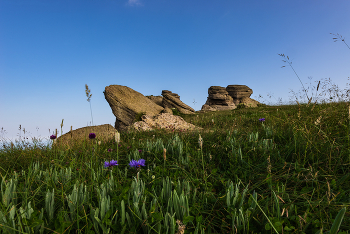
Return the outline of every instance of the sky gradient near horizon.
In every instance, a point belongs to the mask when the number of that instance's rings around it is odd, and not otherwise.
[[[91,125],[90,105],[85,94],[85,83],[89,86],[92,95],[91,104],[94,125],[109,124],[114,126],[115,118],[103,94],[104,87],[115,84],[127,86],[145,95],[161,95],[162,90],[169,90],[180,95],[181,101],[198,111],[207,100],[209,86],[246,85],[253,89],[252,98],[267,104],[288,103],[295,99],[290,91],[301,92],[302,86],[297,76],[278,54],[288,55],[293,67],[303,83],[306,89],[317,86],[317,81],[329,79],[342,90],[347,89],[350,75],[350,50],[342,40],[334,42],[332,33],[342,35],[346,43],[350,45],[349,15],[350,1],[346,0],[292,1],[262,0],[233,1],[226,0],[70,0],[0,0],[0,139],[15,141],[25,128],[27,137],[37,137],[45,141],[60,125],[64,118],[63,134],[69,131],[71,126],[75,129]]]

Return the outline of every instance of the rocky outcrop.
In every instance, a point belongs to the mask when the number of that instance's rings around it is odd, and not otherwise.
[[[85,142],[89,143],[93,141],[107,141],[115,138],[116,129],[111,125],[109,124],[103,124],[105,125],[92,126],[84,127],[73,130],[57,138],[57,145],[64,147],[68,147],[71,148],[73,147],[75,143],[80,143],[84,141],[85,139]],[[95,140],[90,139],[89,136],[90,133],[94,133],[97,135],[96,136]]]
[[[162,106],[165,108],[176,108],[180,113],[187,114],[194,114],[195,112],[195,110],[181,101],[180,98],[181,97],[177,94],[167,90],[163,90],[162,93],[163,98],[162,102]]]
[[[211,86],[208,90],[209,95],[206,102],[202,107],[201,112],[213,111],[220,110],[230,110],[235,109],[239,105],[243,105],[246,107],[257,107],[260,103],[256,100],[249,98],[254,91],[245,85],[228,85],[226,88],[218,86]]]
[[[151,95],[149,96],[145,96],[147,97],[157,104],[157,105],[162,106],[163,106],[162,101],[163,101],[163,97],[161,96],[155,96]]]
[[[254,91],[247,86],[245,85],[228,85],[226,88],[226,90],[231,97],[233,98],[233,103],[234,101],[235,105],[239,105],[242,101],[243,97],[244,98],[249,98],[253,92]],[[244,99],[246,100],[248,99]]]
[[[228,93],[224,87],[218,86],[211,86],[208,90],[208,97],[206,102],[202,107],[201,111],[214,111],[219,110],[217,111],[226,110],[231,110],[236,108],[236,106],[232,98]]]
[[[240,100],[240,104],[242,104],[246,107],[258,107],[258,104],[262,104],[261,103],[253,99],[248,97],[245,97]]]
[[[105,87],[104,95],[112,110],[112,111],[116,118],[115,127],[118,131],[126,131],[127,127],[134,123],[136,115],[140,113],[144,113],[150,116],[155,116],[163,111],[164,109],[163,107],[158,105],[154,102],[140,93],[126,86],[116,85],[111,85]]]
[[[179,116],[175,116],[168,113],[163,113],[153,117],[146,115],[141,116],[142,121],[135,122],[134,124],[128,127],[128,130],[147,131],[154,131],[152,130],[157,129],[176,130],[181,130],[188,131],[197,130],[201,130],[202,128],[194,126],[194,125],[186,122],[183,118]]]

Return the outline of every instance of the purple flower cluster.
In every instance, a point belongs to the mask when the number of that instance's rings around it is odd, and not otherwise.
[[[51,135],[50,138],[50,139],[54,140],[52,139],[56,139],[56,136],[55,135]]]
[[[94,133],[90,133],[89,136],[90,139],[92,139],[96,138],[96,134]]]
[[[104,166],[104,167],[108,168],[106,167],[112,167],[118,165],[117,162],[118,161],[113,160],[109,161],[111,162],[105,161]]]
[[[128,164],[132,167],[136,167],[134,168],[138,167],[139,168],[141,166],[145,166],[145,160],[143,159],[141,159],[137,161],[135,160],[133,160]]]
[[[265,118],[262,118],[258,120],[261,122],[265,121]]]
[[[129,165],[132,167],[139,168],[141,167],[139,166],[145,166],[145,159],[141,159],[137,161],[135,160],[130,161]],[[105,168],[109,167],[107,168],[112,168],[114,166],[118,165],[117,162],[118,161],[113,160],[109,161],[111,162],[105,161],[104,166]]]

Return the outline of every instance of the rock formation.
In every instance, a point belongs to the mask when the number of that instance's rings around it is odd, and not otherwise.
[[[72,148],[73,147],[75,143],[77,143],[81,142],[85,140],[88,143],[92,141],[93,140],[88,138],[90,133],[95,133],[96,135],[95,141],[106,141],[112,139],[114,139],[116,131],[116,130],[112,125],[108,124],[104,124],[104,125],[93,126],[83,127],[69,132],[57,138],[57,144],[60,146]]]
[[[206,102],[202,107],[201,111],[213,111],[220,110],[218,111],[225,110],[231,110],[236,108],[236,106],[232,98],[229,94],[224,87],[218,86],[211,86],[208,90],[209,95]]]
[[[135,120],[136,115],[140,113],[144,113],[150,116],[154,116],[162,112],[165,109],[154,102],[140,93],[126,86],[116,85],[111,85],[105,87],[104,95],[112,110],[112,111],[116,118],[115,127],[118,131],[125,131],[129,125],[133,124]]]
[[[162,102],[162,106],[165,108],[174,108],[178,109],[179,112],[185,114],[194,114],[195,112],[195,110],[181,101],[180,98],[181,97],[177,94],[167,90],[163,90],[162,93],[163,98]]]
[[[155,96],[151,95],[149,96],[145,96],[147,97],[157,104],[157,105],[162,106],[163,104],[162,105],[163,97],[161,96]]]
[[[230,110],[235,109],[238,105],[242,104],[248,107],[257,107],[257,105],[261,103],[255,100],[250,98],[250,97],[253,92],[248,86],[244,85],[228,85],[226,88],[218,86],[211,86],[208,90],[209,95],[206,102],[202,107],[201,112],[221,110]]]
[[[244,85],[228,85],[226,88],[227,91],[229,95],[233,98],[233,103],[234,101],[235,105],[239,105],[242,98],[247,97],[249,98],[253,92],[248,86]]]
[[[257,107],[257,104],[261,104],[259,102],[255,100],[250,98],[250,97],[253,92],[254,91],[247,86],[245,85],[228,85],[226,88],[227,91],[232,98],[235,105],[243,104],[247,107]]]
[[[186,130],[190,131],[195,130],[201,130],[202,128],[194,126],[194,125],[186,122],[183,118],[179,116],[175,116],[168,113],[162,113],[158,115],[153,117],[146,115],[141,116],[142,121],[135,122],[134,124],[128,127],[128,130],[147,131],[151,131],[155,129],[180,130]]]
[[[246,106],[247,107],[258,107],[258,104],[262,104],[261,103],[253,99],[248,97],[245,97],[240,100],[240,104],[242,104]]]

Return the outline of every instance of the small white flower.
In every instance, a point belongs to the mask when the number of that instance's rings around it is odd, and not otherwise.
[[[117,132],[115,134],[115,140],[118,144],[120,141],[120,134],[121,133]]]
[[[155,179],[155,175],[152,175],[152,179],[154,180]]]
[[[203,141],[201,137],[201,135],[199,135],[199,139],[198,142],[201,149],[202,147]]]
[[[321,115],[315,122],[315,125],[319,125],[322,117]]]

